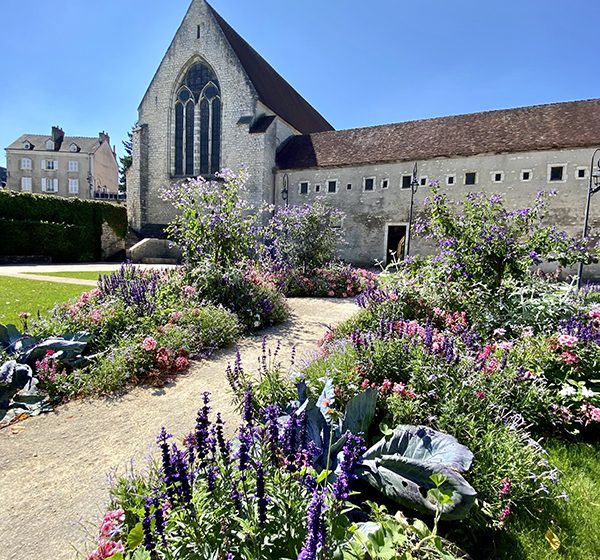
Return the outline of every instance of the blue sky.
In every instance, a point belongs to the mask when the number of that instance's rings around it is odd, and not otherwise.
[[[300,0],[211,0],[214,8],[338,129],[518,106],[600,97],[597,0],[412,0]],[[23,133],[44,134],[57,123],[70,135],[93,136],[105,129],[122,154],[121,142],[137,118],[137,107],[188,6],[190,0],[65,0],[57,3],[46,0],[0,0],[2,84],[0,91],[0,148],[4,148]]]

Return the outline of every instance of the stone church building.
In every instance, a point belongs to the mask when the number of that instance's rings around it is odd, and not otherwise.
[[[205,0],[193,0],[139,107],[139,119],[133,135],[133,164],[127,176],[130,227],[144,237],[160,237],[174,210],[158,196],[161,188],[175,181],[200,175],[208,178],[221,168],[239,169],[244,164],[250,173],[249,196],[253,203],[300,204],[319,198],[345,212],[343,227],[347,243],[341,256],[356,264],[369,265],[389,259],[390,251],[406,251],[411,193],[419,184],[413,199],[416,213],[430,190],[430,181],[439,182],[442,191],[459,200],[469,191],[501,192],[515,207],[529,205],[539,190],[558,190],[546,218],[575,234],[581,229],[593,150],[600,145],[600,99],[494,111],[337,131],[254,50]],[[411,253],[427,249],[416,239],[410,245]],[[593,212],[591,226],[599,215]]]

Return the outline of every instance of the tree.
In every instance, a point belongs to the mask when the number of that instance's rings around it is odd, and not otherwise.
[[[127,188],[126,174],[128,169],[131,167],[133,159],[132,156],[132,152],[133,148],[132,143],[132,131],[128,131],[128,140],[122,142],[125,150],[125,155],[119,158],[120,165],[119,192],[126,192]]]

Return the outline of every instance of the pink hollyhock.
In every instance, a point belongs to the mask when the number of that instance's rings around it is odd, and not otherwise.
[[[558,337],[558,343],[564,346],[571,347],[578,342],[579,339],[575,336],[564,334],[563,334]]]
[[[575,364],[579,362],[580,361],[578,356],[574,353],[570,351],[566,351],[562,353],[561,352],[560,357],[568,364]]]
[[[148,351],[152,351],[156,349],[157,346],[157,342],[154,338],[150,336],[145,338],[142,344],[143,348]]]
[[[125,549],[121,541],[106,541],[108,542],[101,543],[96,550],[95,550],[88,556],[87,560],[105,560],[118,553],[124,553]]]
[[[186,370],[189,366],[189,360],[187,357],[183,356],[179,356],[175,361],[175,365],[176,369],[180,370]]]

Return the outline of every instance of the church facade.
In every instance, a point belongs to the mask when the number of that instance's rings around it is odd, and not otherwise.
[[[391,251],[405,253],[408,245],[408,219],[412,194],[416,215],[434,183],[458,201],[473,190],[504,194],[514,207],[528,205],[539,190],[558,190],[546,218],[574,234],[579,232],[589,180],[591,154],[600,144],[600,100],[569,102],[337,131],[248,44],[242,39],[205,0],[193,0],[139,107],[139,119],[133,135],[133,164],[128,173],[128,211],[131,228],[146,237],[159,237],[173,215],[171,207],[159,195],[162,186],[190,177],[211,177],[218,169],[247,167],[250,174],[248,195],[252,203],[302,204],[318,198],[346,213],[342,226],[347,242],[341,256],[354,264],[368,265],[389,260]],[[410,243],[411,253],[428,250],[416,239]]]

